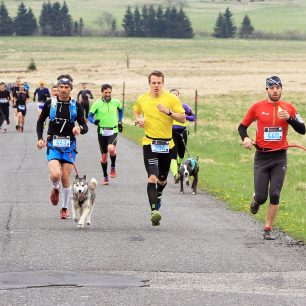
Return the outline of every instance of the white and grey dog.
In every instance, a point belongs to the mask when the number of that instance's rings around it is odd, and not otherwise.
[[[97,186],[97,182],[95,178],[91,179],[89,184],[86,179],[86,175],[81,178],[77,175],[73,183],[71,199],[72,204],[72,208],[73,220],[78,223],[77,228],[83,228],[85,223],[88,225],[91,225],[91,218],[96,195],[95,190]]]

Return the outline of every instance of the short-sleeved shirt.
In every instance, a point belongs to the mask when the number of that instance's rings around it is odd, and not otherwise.
[[[255,143],[261,148],[280,149],[285,148],[288,144],[287,138],[288,128],[288,124],[286,119],[280,119],[277,114],[280,106],[281,109],[285,110],[289,113],[290,117],[295,117],[297,113],[296,108],[290,103],[280,100],[274,103],[270,102],[267,100],[262,100],[252,105],[243,119],[242,122],[243,125],[248,127],[254,120],[257,124],[256,133],[256,138]]]
[[[91,107],[90,111],[94,116],[96,120],[100,120],[99,124],[100,128],[113,128],[114,132],[114,133],[118,133],[118,122],[119,118],[118,115],[118,111],[122,109],[122,105],[120,101],[118,99],[112,98],[110,98],[112,99],[108,102],[103,99],[101,99],[97,101],[95,101]]]
[[[139,114],[144,113],[145,126],[144,127],[146,136],[142,139],[142,145],[149,145],[152,143],[152,139],[171,139],[169,144],[171,149],[174,145],[172,137],[172,129],[173,121],[172,117],[159,111],[157,107],[158,104],[162,104],[166,107],[172,111],[176,113],[180,113],[184,114],[185,112],[179,99],[174,95],[169,92],[164,91],[160,97],[152,97],[149,92],[139,97],[133,107],[134,111]]]

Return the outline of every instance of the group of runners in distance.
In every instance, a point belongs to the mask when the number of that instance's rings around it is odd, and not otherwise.
[[[69,208],[71,189],[71,173],[76,157],[76,138],[81,134],[86,134],[88,130],[88,121],[97,126],[98,143],[101,153],[101,164],[103,176],[102,185],[109,185],[109,177],[113,178],[117,176],[116,167],[117,146],[118,133],[122,132],[123,107],[120,101],[112,97],[112,86],[104,83],[101,88],[102,97],[96,101],[90,106],[89,99],[94,99],[91,91],[87,89],[87,83],[82,83],[82,89],[77,95],[79,101],[74,100],[70,95],[73,88],[73,80],[69,74],[59,76],[56,84],[50,92],[45,86],[44,81],[40,81],[39,86],[35,91],[34,98],[38,97],[37,146],[39,150],[47,146],[46,154],[52,187],[50,200],[53,205],[58,205],[61,193],[62,195],[60,218],[65,219],[69,217]],[[282,88],[282,82],[279,77],[273,76],[266,79],[266,88],[267,98],[253,104],[237,129],[246,149],[255,146],[256,150],[254,161],[254,193],[250,206],[251,213],[256,214],[261,205],[265,203],[269,195],[270,203],[268,207],[263,233],[264,239],[273,240],[272,227],[277,215],[281,192],[287,167],[287,134],[289,125],[298,133],[305,134],[305,125],[301,116],[292,104],[281,100]],[[195,115],[187,104],[180,101],[178,89],[164,90],[164,74],[160,71],[154,71],[148,75],[149,91],[139,97],[133,106],[135,126],[144,129],[144,136],[142,140],[144,163],[147,174],[147,192],[148,200],[151,210],[151,222],[154,227],[160,225],[161,217],[160,211],[163,192],[167,184],[168,172],[172,171],[175,183],[179,182],[178,169],[184,158],[188,136],[186,121],[195,121]],[[24,130],[24,118],[26,114],[26,104],[29,99],[29,94],[18,80],[10,92],[5,89],[5,83],[0,83],[0,106],[5,118],[2,128],[5,133],[9,121],[9,101],[12,97],[14,110],[17,114],[16,130],[20,132]],[[256,137],[253,141],[247,134],[247,129],[253,122],[257,122]],[[45,123],[49,117],[49,124],[45,139],[43,135]],[[110,158],[110,172],[107,164]]]

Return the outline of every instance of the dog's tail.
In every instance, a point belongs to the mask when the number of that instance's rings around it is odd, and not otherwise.
[[[93,190],[95,190],[97,186],[97,180],[94,178],[92,178],[90,182],[89,187],[90,188]]]

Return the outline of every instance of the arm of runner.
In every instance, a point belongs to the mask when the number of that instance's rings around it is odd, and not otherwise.
[[[135,125],[136,126],[141,127],[139,128],[144,128],[145,124],[145,120],[142,118],[141,113],[138,113],[134,111]]]
[[[43,140],[43,136],[44,124],[45,120],[48,118],[49,114],[51,101],[49,103],[45,103],[45,104],[39,117],[37,121],[36,129],[38,140]]]
[[[176,113],[169,109],[165,106],[162,104],[158,104],[157,107],[159,111],[164,113],[165,114],[169,116],[173,119],[181,123],[184,123],[186,121],[186,117],[185,113]]]
[[[73,134],[76,136],[78,136],[80,134],[86,134],[88,131],[88,127],[85,120],[84,115],[84,109],[81,104],[77,102],[77,117],[76,119],[79,125],[80,126],[75,126],[72,130]]]
[[[244,148],[249,149],[251,149],[252,145],[253,145],[256,143],[248,136],[247,131],[247,126],[246,126],[241,123],[238,128],[238,131],[241,138],[242,139]]]
[[[186,116],[186,120],[191,122],[195,121],[195,116],[189,106],[185,103],[183,103],[183,107],[185,111]]]
[[[95,99],[94,98],[90,90],[89,89],[89,94],[91,99]]]
[[[295,114],[297,115],[293,117],[288,117],[290,118],[286,120],[293,128],[297,133],[302,134],[304,135],[306,131],[305,130],[305,124],[302,118],[299,114]]]

